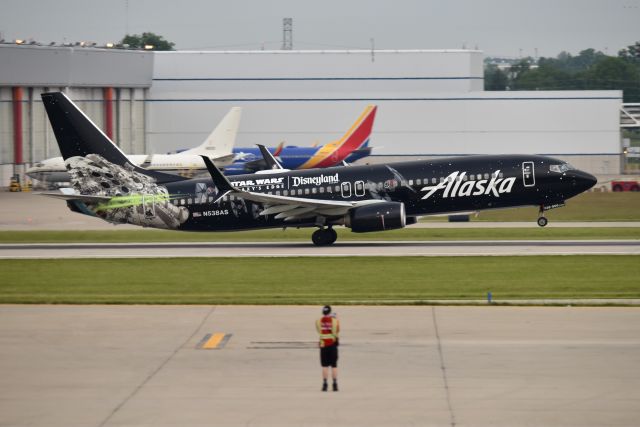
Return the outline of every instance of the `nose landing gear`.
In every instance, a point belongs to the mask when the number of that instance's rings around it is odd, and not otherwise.
[[[537,224],[541,227],[545,227],[548,223],[548,221],[546,217],[544,215],[544,206],[542,205],[540,205],[539,212],[539,216],[537,220]]]
[[[332,244],[336,241],[337,237],[337,232],[331,227],[326,228],[321,228],[315,231],[312,235],[312,240],[315,246],[327,246]]]

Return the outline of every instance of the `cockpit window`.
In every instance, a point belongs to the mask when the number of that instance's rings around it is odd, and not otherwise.
[[[568,163],[561,163],[563,164],[555,165],[550,165],[550,171],[553,172],[562,173],[566,172],[570,170],[575,170],[575,167],[574,167]]]

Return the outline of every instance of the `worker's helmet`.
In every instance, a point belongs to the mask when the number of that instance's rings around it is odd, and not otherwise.
[[[325,315],[327,315],[331,313],[331,306],[327,305],[325,305],[322,310],[322,313]]]

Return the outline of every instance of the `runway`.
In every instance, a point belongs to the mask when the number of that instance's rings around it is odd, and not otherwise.
[[[640,308],[408,307],[335,306],[341,325],[339,392],[322,393],[314,322],[320,313],[320,306],[64,306],[0,305],[0,425],[41,427],[134,426],[184,427],[217,426],[343,427],[422,426],[636,426],[640,417]],[[227,338],[205,350],[202,344],[216,334]]]
[[[37,244],[0,244],[0,259],[42,258],[153,258],[196,257],[298,257],[323,256],[484,256],[582,255],[640,255],[640,240],[558,240],[540,241],[530,240],[528,241],[348,241],[340,242],[328,247],[317,247],[309,243],[239,242],[235,243],[223,242],[204,243],[200,242],[166,243],[93,243]]]

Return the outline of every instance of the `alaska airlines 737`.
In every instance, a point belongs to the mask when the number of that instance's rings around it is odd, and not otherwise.
[[[566,200],[591,188],[596,182],[596,178],[560,160],[539,155],[504,155],[476,156],[372,165],[289,171],[283,169],[269,151],[260,147],[271,170],[229,178],[223,175],[207,157],[202,157],[212,178],[189,179],[143,169],[135,165],[61,92],[42,94],[42,98],[67,168],[71,176],[72,188],[50,195],[64,199],[72,211],[96,216],[113,223],[125,223],[164,229],[195,231],[226,231],[283,227],[308,227],[317,229],[311,236],[315,245],[330,245],[338,238],[333,226],[343,225],[355,232],[368,232],[398,229],[417,222],[418,216],[534,205],[539,207],[538,225],[547,225],[544,211],[564,205]]]

